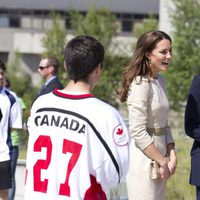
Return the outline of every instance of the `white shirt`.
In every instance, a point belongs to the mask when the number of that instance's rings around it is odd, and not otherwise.
[[[27,157],[27,176],[25,190],[25,199],[30,200],[36,199],[41,200],[45,199],[52,200],[80,200],[88,197],[89,191],[93,190],[94,194],[91,200],[103,200],[102,196],[107,189],[116,186],[119,182],[123,180],[127,173],[129,162],[129,138],[128,131],[118,111],[109,105],[97,99],[90,94],[82,94],[78,95],[61,93],[63,92],[57,90],[51,93],[39,97],[34,103],[31,110],[31,115],[28,121],[29,139]]]
[[[11,145],[11,134],[10,129],[12,128],[21,129],[22,127],[22,116],[20,107],[19,103],[16,99],[13,94],[12,94],[5,88],[3,88],[0,93],[0,107],[2,114],[1,124],[2,130],[2,137],[0,137],[0,162],[3,161],[9,160],[9,148]]]
[[[2,128],[1,121],[0,121],[0,149],[1,149],[2,145],[4,146],[5,145],[4,139],[3,139],[3,128]],[[5,147],[2,147],[5,148]],[[7,147],[6,148],[7,148]]]

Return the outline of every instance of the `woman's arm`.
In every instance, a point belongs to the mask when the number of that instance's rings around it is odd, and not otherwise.
[[[170,161],[159,152],[153,142],[152,144],[151,144],[144,149],[143,152],[146,156],[153,160],[157,162],[160,167],[161,180],[162,179],[168,179],[170,176],[171,175],[168,167],[168,161]]]

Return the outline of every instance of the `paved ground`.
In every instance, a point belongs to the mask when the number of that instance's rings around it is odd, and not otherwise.
[[[23,200],[24,198],[24,189],[25,171],[25,160],[18,160],[18,164],[16,170],[16,193],[15,200]],[[108,200],[128,200],[126,193],[126,187],[125,183],[121,183],[121,185],[115,189],[113,189],[107,194],[108,198]]]
[[[25,161],[23,160],[18,160],[18,164],[16,170],[16,193],[15,200],[23,200],[24,198],[24,188],[25,172]]]

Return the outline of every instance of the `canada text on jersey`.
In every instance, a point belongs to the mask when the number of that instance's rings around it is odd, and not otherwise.
[[[67,117],[62,116],[48,115],[44,114],[46,115],[42,115],[36,116],[34,121],[36,126],[53,126],[61,128],[65,128],[69,130],[76,131],[80,134],[84,134],[85,132],[86,125],[84,123],[83,125],[83,120],[78,121],[78,120],[71,118],[71,119]]]

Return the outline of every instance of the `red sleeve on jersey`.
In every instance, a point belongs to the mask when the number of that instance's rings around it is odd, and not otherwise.
[[[96,178],[94,176],[90,175],[91,182],[91,186],[90,187],[86,192],[84,199],[85,200],[107,200],[105,192],[102,190],[101,185],[96,182]]]

